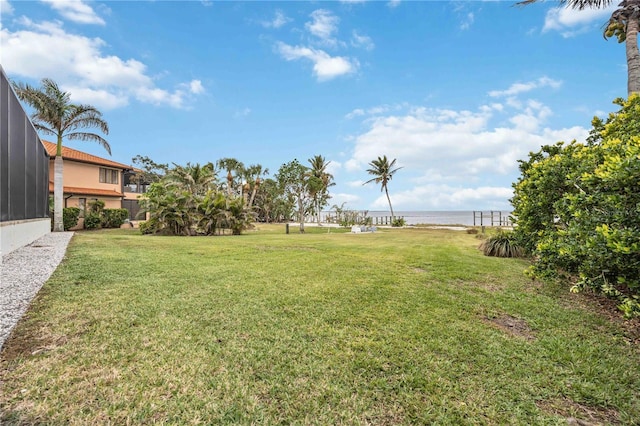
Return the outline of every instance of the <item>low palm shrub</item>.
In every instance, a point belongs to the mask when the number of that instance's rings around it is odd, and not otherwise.
[[[481,243],[479,248],[483,251],[484,255],[496,257],[525,257],[526,252],[522,245],[519,243],[515,234],[511,232],[500,231],[496,234],[488,238]]]

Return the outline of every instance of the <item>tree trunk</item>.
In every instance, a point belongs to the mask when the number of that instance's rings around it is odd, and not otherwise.
[[[60,232],[64,231],[63,216],[63,159],[61,154],[55,156],[54,165],[54,223],[53,232]]]
[[[393,210],[390,199],[387,187],[385,184],[385,191],[386,195],[390,208],[392,224],[393,224],[394,220],[395,219]]]
[[[298,199],[298,210],[299,228],[299,232],[301,233],[305,233],[305,229],[304,225],[305,219],[304,205],[302,197],[299,194]]]
[[[635,93],[640,93],[640,53],[638,47],[638,42],[637,37],[639,26],[639,18],[634,15],[628,21],[626,31],[626,42],[625,42],[627,62],[628,72],[628,95]]]

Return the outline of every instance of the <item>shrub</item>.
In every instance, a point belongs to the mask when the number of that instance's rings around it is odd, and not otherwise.
[[[480,248],[486,256],[503,257],[525,257],[525,250],[518,242],[515,234],[508,232],[500,232],[485,240],[480,244]]]
[[[63,209],[63,222],[64,230],[67,231],[77,225],[80,213],[80,209],[76,207],[69,207]]]
[[[128,217],[128,209],[104,209],[102,212],[102,222],[101,224],[103,228],[119,228],[125,221]]]
[[[149,220],[142,222],[139,223],[139,229],[141,233],[141,234],[146,235],[153,234],[157,232],[158,226],[157,219],[153,218],[149,219]]]
[[[467,228],[466,231],[467,234],[478,234],[479,232],[477,228]]]
[[[99,214],[104,210],[105,206],[105,202],[100,200],[95,200],[90,202],[89,203],[89,213],[97,213]]]
[[[94,212],[90,212],[85,215],[84,224],[85,229],[99,229],[101,226],[102,221],[101,216],[99,213]]]
[[[405,226],[406,222],[404,218],[400,217],[396,217],[392,222],[392,227],[401,227]]]
[[[539,153],[530,153],[528,161],[520,161],[521,178],[514,184],[514,196],[512,202],[517,220],[515,231],[524,245],[534,257],[533,272],[536,276],[551,277],[566,274],[578,281],[570,289],[575,292],[587,288],[619,300],[620,308],[628,318],[640,314],[640,184],[638,180],[640,173],[640,96],[633,94],[628,100],[618,99],[613,102],[622,107],[620,111],[610,114],[606,122],[594,117],[592,130],[586,144],[570,143],[543,147]]]

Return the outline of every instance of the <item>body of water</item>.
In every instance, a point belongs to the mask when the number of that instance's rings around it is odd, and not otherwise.
[[[407,225],[429,224],[442,225],[457,225],[474,226],[474,211],[395,211],[395,216],[404,218]],[[475,211],[475,226],[507,226],[511,225],[510,216],[511,212],[507,211]],[[389,211],[367,211],[367,216],[372,218],[375,225],[377,217],[379,222],[391,216]],[[322,218],[324,219],[327,215],[331,216],[335,216],[335,212],[323,212]],[[361,215],[366,212],[360,211]]]
[[[427,224],[448,225],[457,225],[455,224],[470,226],[474,226],[474,211],[398,211],[393,213],[397,216],[404,217],[407,225]],[[511,212],[507,211],[475,211],[475,225],[478,226],[482,225],[487,226],[505,226],[511,224],[509,219]],[[390,211],[369,211],[367,216],[374,217],[379,217],[390,216]]]

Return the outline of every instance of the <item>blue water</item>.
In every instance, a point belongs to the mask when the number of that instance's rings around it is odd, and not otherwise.
[[[393,213],[397,216],[404,217],[407,225],[427,224],[448,225],[465,225],[470,226],[474,225],[474,211],[398,211]],[[508,225],[507,221],[511,212],[505,211],[493,211],[493,224],[492,221],[492,215],[491,211],[475,211],[475,225],[493,226]],[[369,211],[367,215],[371,217],[381,217],[390,216],[390,211]],[[482,224],[480,216],[482,212]]]

